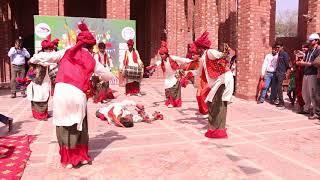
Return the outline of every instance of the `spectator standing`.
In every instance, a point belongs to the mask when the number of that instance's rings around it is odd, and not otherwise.
[[[30,58],[30,54],[29,53],[23,46],[23,42],[21,38],[21,37],[15,41],[15,46],[10,48],[8,55],[10,59],[11,65],[11,80],[10,84],[11,88],[11,98],[15,98],[16,96],[16,79],[17,77],[24,78],[26,73],[25,69],[26,61],[27,58]],[[22,97],[26,97],[25,91],[25,87],[21,87],[21,93]]]

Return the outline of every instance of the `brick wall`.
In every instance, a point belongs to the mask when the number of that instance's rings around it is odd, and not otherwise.
[[[269,37],[270,25],[270,11],[272,3],[268,0],[263,1],[253,0],[248,0],[246,1],[240,1],[239,5],[239,9],[238,30],[238,51],[237,78],[236,87],[237,85],[236,94],[237,96],[246,99],[256,99],[256,91],[260,74],[261,67],[264,57],[270,50],[270,41]]]
[[[0,85],[1,87],[3,82],[9,82],[10,80],[10,75],[9,58],[7,57],[7,53],[12,44],[14,32],[13,26],[12,11],[10,8],[10,0],[3,0],[1,1],[0,2],[0,9],[1,7],[0,14],[0,43],[0,66],[1,74],[0,73],[1,78]]]
[[[218,46],[218,20],[217,9],[217,5],[215,0],[198,0],[200,1],[195,1],[195,15],[194,19],[195,31],[195,36],[198,37],[206,30],[210,33],[210,38],[212,41],[212,48],[217,48]]]
[[[320,0],[309,0],[308,7],[308,14],[312,17],[314,17],[310,23],[308,23],[307,30],[307,35],[311,35],[309,34],[316,32],[320,32],[320,14],[319,16],[320,8]]]
[[[107,18],[110,19],[130,19],[130,0],[106,0]]]

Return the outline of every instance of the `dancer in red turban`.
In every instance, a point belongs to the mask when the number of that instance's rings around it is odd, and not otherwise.
[[[77,35],[77,44],[70,49],[47,53],[43,52],[35,55],[29,60],[33,63],[44,64],[59,63],[59,70],[56,79],[55,93],[53,97],[53,122],[56,127],[56,132],[58,141],[60,148],[59,152],[61,157],[61,164],[68,168],[71,168],[80,164],[86,164],[91,160],[88,154],[88,144],[89,138],[88,133],[87,110],[87,98],[86,94],[90,91],[90,78],[94,72],[96,74],[106,81],[112,79],[112,74],[100,63],[94,60],[91,54],[96,41],[86,25],[82,22],[78,26],[81,32]]]

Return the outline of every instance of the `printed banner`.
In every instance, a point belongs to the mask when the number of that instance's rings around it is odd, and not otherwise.
[[[114,65],[112,72],[114,75],[118,75],[120,60],[122,61],[124,57],[124,53],[127,48],[126,40],[131,39],[136,39],[136,26],[134,20],[112,20],[97,18],[72,17],[56,16],[42,16],[34,15],[35,32],[35,48],[36,54],[41,48],[41,41],[45,39],[50,35],[52,40],[56,38],[60,39],[58,48],[62,49],[66,47],[74,45],[76,42],[76,37],[79,32],[77,25],[82,20],[87,24],[89,29],[94,35],[96,37],[97,43],[102,42],[106,43],[107,51],[110,55]],[[116,79],[109,82],[112,84],[118,84],[120,80]],[[97,46],[94,47],[94,52],[98,52]]]

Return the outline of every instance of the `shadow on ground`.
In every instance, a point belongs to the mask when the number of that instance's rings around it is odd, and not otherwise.
[[[111,130],[105,133],[101,134],[89,139],[89,144],[90,150],[95,151],[91,153],[89,153],[92,159],[96,158],[105,148],[115,141],[119,140],[123,140],[126,139],[126,136],[120,135],[118,132]]]

